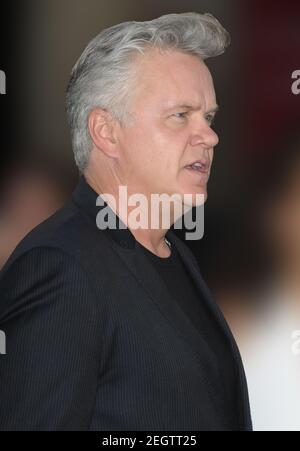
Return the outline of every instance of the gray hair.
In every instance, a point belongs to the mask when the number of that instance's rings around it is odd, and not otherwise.
[[[134,57],[139,53],[143,54],[150,48],[167,49],[174,49],[197,56],[203,60],[222,54],[230,43],[230,35],[222,26],[219,21],[210,14],[200,14],[193,12],[164,15],[154,20],[141,22],[131,21],[118,24],[104,30],[90,42],[73,68],[67,90],[67,113],[71,131],[72,143],[76,164],[82,173],[86,168],[93,145],[88,128],[88,120],[90,112],[95,108],[99,107],[108,111],[123,126],[128,125],[130,117],[130,101],[136,81],[134,67]]]

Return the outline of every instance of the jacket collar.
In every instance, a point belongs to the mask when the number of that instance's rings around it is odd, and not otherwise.
[[[113,240],[119,245],[127,249],[134,249],[136,244],[136,239],[132,233],[119,217],[118,217],[103,199],[103,206],[97,206],[96,202],[99,195],[87,182],[83,174],[79,180],[79,182],[73,193],[72,199],[75,204],[93,221],[96,227],[96,218],[99,212],[103,208],[108,208],[112,213],[116,221],[116,229],[106,229]],[[172,235],[171,231],[167,231],[166,236],[169,241],[172,242]]]
[[[103,206],[97,206],[96,202],[99,195],[87,182],[83,174],[82,175],[76,188],[73,193],[72,197],[73,201],[94,223],[96,228],[96,218],[99,212],[103,208],[107,208],[111,211],[114,216],[116,220],[116,229],[106,229],[115,242],[119,244],[119,245],[128,249],[132,249],[135,248],[135,238],[129,229],[125,225],[120,218],[116,215],[114,213],[107,203],[103,199]]]

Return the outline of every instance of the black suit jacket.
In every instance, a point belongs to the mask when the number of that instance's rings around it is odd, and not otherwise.
[[[96,205],[97,195],[81,176],[79,184],[65,207],[29,234],[17,248],[2,271],[0,279],[0,327],[7,335],[7,354],[0,356],[0,430],[19,430],[178,431],[227,430],[228,426],[218,391],[219,374],[216,356],[194,326],[171,297],[161,278],[142,251],[135,247],[135,239],[128,229],[112,229],[100,230],[96,225],[96,216],[100,209]],[[232,349],[233,362],[239,376],[236,382],[239,392],[239,416],[240,430],[251,430],[251,424],[246,381],[240,356],[235,342],[223,317],[202,278],[194,256],[185,244],[170,230],[166,236],[171,243],[176,246],[199,290],[199,298],[206,302],[224,332],[224,340],[228,340]]]

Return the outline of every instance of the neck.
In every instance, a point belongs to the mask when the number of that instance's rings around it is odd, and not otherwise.
[[[136,209],[136,206],[132,206],[126,205],[124,210],[124,203],[120,202],[119,190],[110,188],[109,190],[104,189],[98,178],[88,171],[84,175],[86,182],[92,187],[94,191],[100,195],[103,194],[111,194],[115,200],[115,204],[108,198],[105,200],[108,205],[127,227],[139,243],[153,253],[160,257],[169,257],[171,252],[168,245],[165,241],[165,235],[169,229],[161,227],[159,228],[137,228],[133,226],[132,221],[130,221],[130,215],[132,211]],[[159,225],[163,224],[161,216],[158,222]],[[145,217],[148,217],[148,211],[145,211]],[[152,220],[150,213],[149,216],[150,225]],[[133,218],[138,220],[137,215],[134,215]],[[150,205],[150,201],[148,198],[148,205]],[[128,192],[128,197],[132,194]],[[173,224],[167,224],[171,226]]]

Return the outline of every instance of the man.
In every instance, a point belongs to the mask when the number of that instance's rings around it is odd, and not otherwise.
[[[214,430],[252,430],[245,376],[237,347],[225,321],[202,279],[194,257],[185,244],[168,228],[135,228],[127,213],[132,213],[132,204],[120,203],[119,187],[126,186],[129,196],[138,195],[150,200],[152,193],[176,194],[190,207],[199,205],[199,196],[207,197],[206,187],[218,138],[211,126],[217,107],[212,79],[203,59],[222,53],[229,42],[228,34],[213,16],[191,13],[166,15],[150,22],[126,22],[105,30],[88,45],[73,70],[67,93],[67,103],[75,158],[82,176],[72,198],[63,209],[34,230],[17,249],[3,270],[0,285],[1,296],[0,327],[7,336],[7,354],[1,358],[0,413],[0,428],[4,429],[189,431]],[[100,215],[105,207],[116,220],[117,227],[105,227]],[[192,202],[185,201],[186,195],[192,195]],[[166,214],[158,212],[161,220]]]

